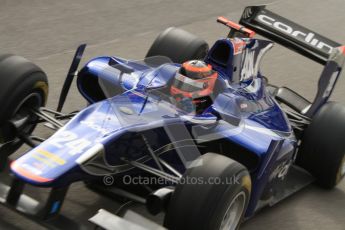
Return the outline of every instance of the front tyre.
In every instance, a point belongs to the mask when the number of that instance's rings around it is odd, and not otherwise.
[[[33,115],[32,110],[43,106],[46,104],[48,93],[48,83],[46,74],[36,65],[24,58],[19,56],[8,54],[0,55],[0,138],[0,146],[6,143],[13,142],[13,145],[6,147],[6,152],[14,152],[22,144],[16,137],[17,133],[14,133],[13,124],[17,124],[22,135],[30,135],[36,125],[37,117]]]
[[[169,229],[189,229],[212,230],[216,229],[223,230],[233,230],[238,229],[242,221],[249,201],[251,188],[251,181],[249,173],[245,167],[239,163],[231,159],[224,156],[212,153],[208,153],[199,157],[198,165],[188,169],[181,180],[181,183],[177,185],[168,206],[164,222],[165,227]]]

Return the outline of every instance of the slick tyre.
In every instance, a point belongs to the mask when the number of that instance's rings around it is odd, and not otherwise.
[[[15,142],[12,147],[7,146],[6,149],[13,151],[20,147],[21,143],[16,141],[16,134],[13,129],[13,123],[16,122],[20,123],[20,131],[26,135],[31,133],[35,127],[36,116],[31,113],[31,109],[36,109],[46,104],[48,93],[48,83],[46,74],[36,65],[24,58],[19,56],[8,54],[0,55],[0,109],[0,146],[13,141]]]
[[[164,56],[169,58],[175,63],[182,63],[186,61],[195,59],[200,60],[204,59],[208,51],[209,47],[207,43],[203,40],[196,36],[188,32],[178,28],[171,27],[159,34],[159,35],[155,40],[147,53],[146,57],[160,56]]]
[[[317,184],[324,188],[330,189],[334,187],[344,178],[345,174],[345,107],[339,103],[333,102],[329,102],[322,107],[314,116],[310,125],[305,131],[297,159],[297,164],[308,170],[311,174],[315,176],[317,180]]]
[[[207,230],[224,229],[231,230],[238,229],[243,219],[247,207],[251,189],[251,180],[247,169],[239,163],[224,156],[212,153],[207,153],[199,158],[196,166],[188,169],[181,180],[181,183],[177,185],[167,208],[164,224],[168,229],[175,230],[190,229]]]

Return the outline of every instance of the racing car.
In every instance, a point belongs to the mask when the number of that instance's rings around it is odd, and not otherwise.
[[[327,189],[334,188],[345,175],[345,107],[329,99],[340,75],[345,61],[345,47],[267,10],[265,6],[250,6],[245,9],[238,24],[220,16],[217,21],[231,29],[227,36],[216,41],[210,49],[205,41],[190,33],[177,28],[169,28],[161,33],[153,43],[144,60],[135,61],[113,56],[95,57],[78,70],[79,64],[86,45],[82,45],[77,49],[61,92],[57,109],[45,108],[48,94],[48,83],[46,74],[35,64],[22,57],[8,54],[0,56],[0,168],[4,173],[9,168],[12,178],[10,185],[2,183],[0,187],[0,203],[48,227],[68,228],[60,212],[69,185],[77,181],[84,181],[87,187],[103,194],[111,194],[144,204],[150,214],[165,213],[163,227],[169,229],[238,229],[243,221],[251,217],[263,207],[271,206],[313,182]],[[270,85],[268,78],[260,72],[260,61],[272,46],[274,41],[323,65],[324,69],[319,79],[318,89],[314,101],[309,101],[289,88]],[[68,92],[75,77],[78,89],[89,105],[80,111],[68,113],[62,111]],[[46,203],[38,202],[22,192],[25,184],[52,189]],[[144,229],[137,225],[118,218],[111,221],[106,218],[94,222],[105,229],[125,229],[125,224],[132,229]],[[33,134],[35,127],[41,123],[55,133],[46,139]],[[124,181],[141,177],[156,179],[159,183],[144,184],[134,187]],[[10,157],[23,144],[30,146],[30,150],[15,160]],[[256,32],[270,40],[255,38]],[[106,183],[110,177],[112,181],[111,185]]]

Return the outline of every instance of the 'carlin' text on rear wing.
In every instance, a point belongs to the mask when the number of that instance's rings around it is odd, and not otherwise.
[[[248,28],[253,30],[257,33],[274,41],[281,44],[286,47],[295,51],[322,64],[326,63],[331,53],[333,48],[341,46],[342,45],[310,30],[291,21],[268,10],[263,6],[250,6],[245,8],[241,18],[240,23]]]

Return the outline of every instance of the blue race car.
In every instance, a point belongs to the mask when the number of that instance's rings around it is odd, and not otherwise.
[[[61,92],[59,103],[56,110],[45,108],[48,91],[47,77],[40,68],[22,57],[11,55],[0,55],[0,169],[5,172],[9,167],[13,176],[11,185],[0,184],[1,203],[46,226],[72,227],[61,220],[60,210],[70,183],[83,180],[89,188],[104,194],[120,196],[145,205],[151,214],[165,212],[164,227],[170,229],[238,229],[243,220],[251,217],[262,207],[271,206],[314,181],[322,187],[330,189],[337,185],[345,175],[345,107],[337,103],[328,101],[338,79],[345,61],[345,47],[294,23],[260,6],[252,6],[245,9],[239,25],[220,16],[217,21],[231,28],[228,36],[219,40],[209,49],[205,41],[181,29],[170,28],[161,33],[154,42],[144,60],[133,61],[114,56],[95,57],[77,72],[78,66],[86,45],[82,45],[78,48]],[[323,65],[324,69],[319,80],[318,91],[312,103],[287,87],[278,87],[270,84],[268,80],[260,71],[260,61],[273,44],[273,40]],[[88,103],[87,107],[78,112],[66,113],[61,112],[73,78],[77,76],[77,88]],[[46,203],[42,204],[23,193],[24,184],[52,188]],[[46,140],[31,133],[40,122],[56,132]],[[11,162],[9,157],[24,143],[33,149]],[[253,38],[257,32],[272,41]],[[124,229],[119,225],[114,224],[111,229]]]

